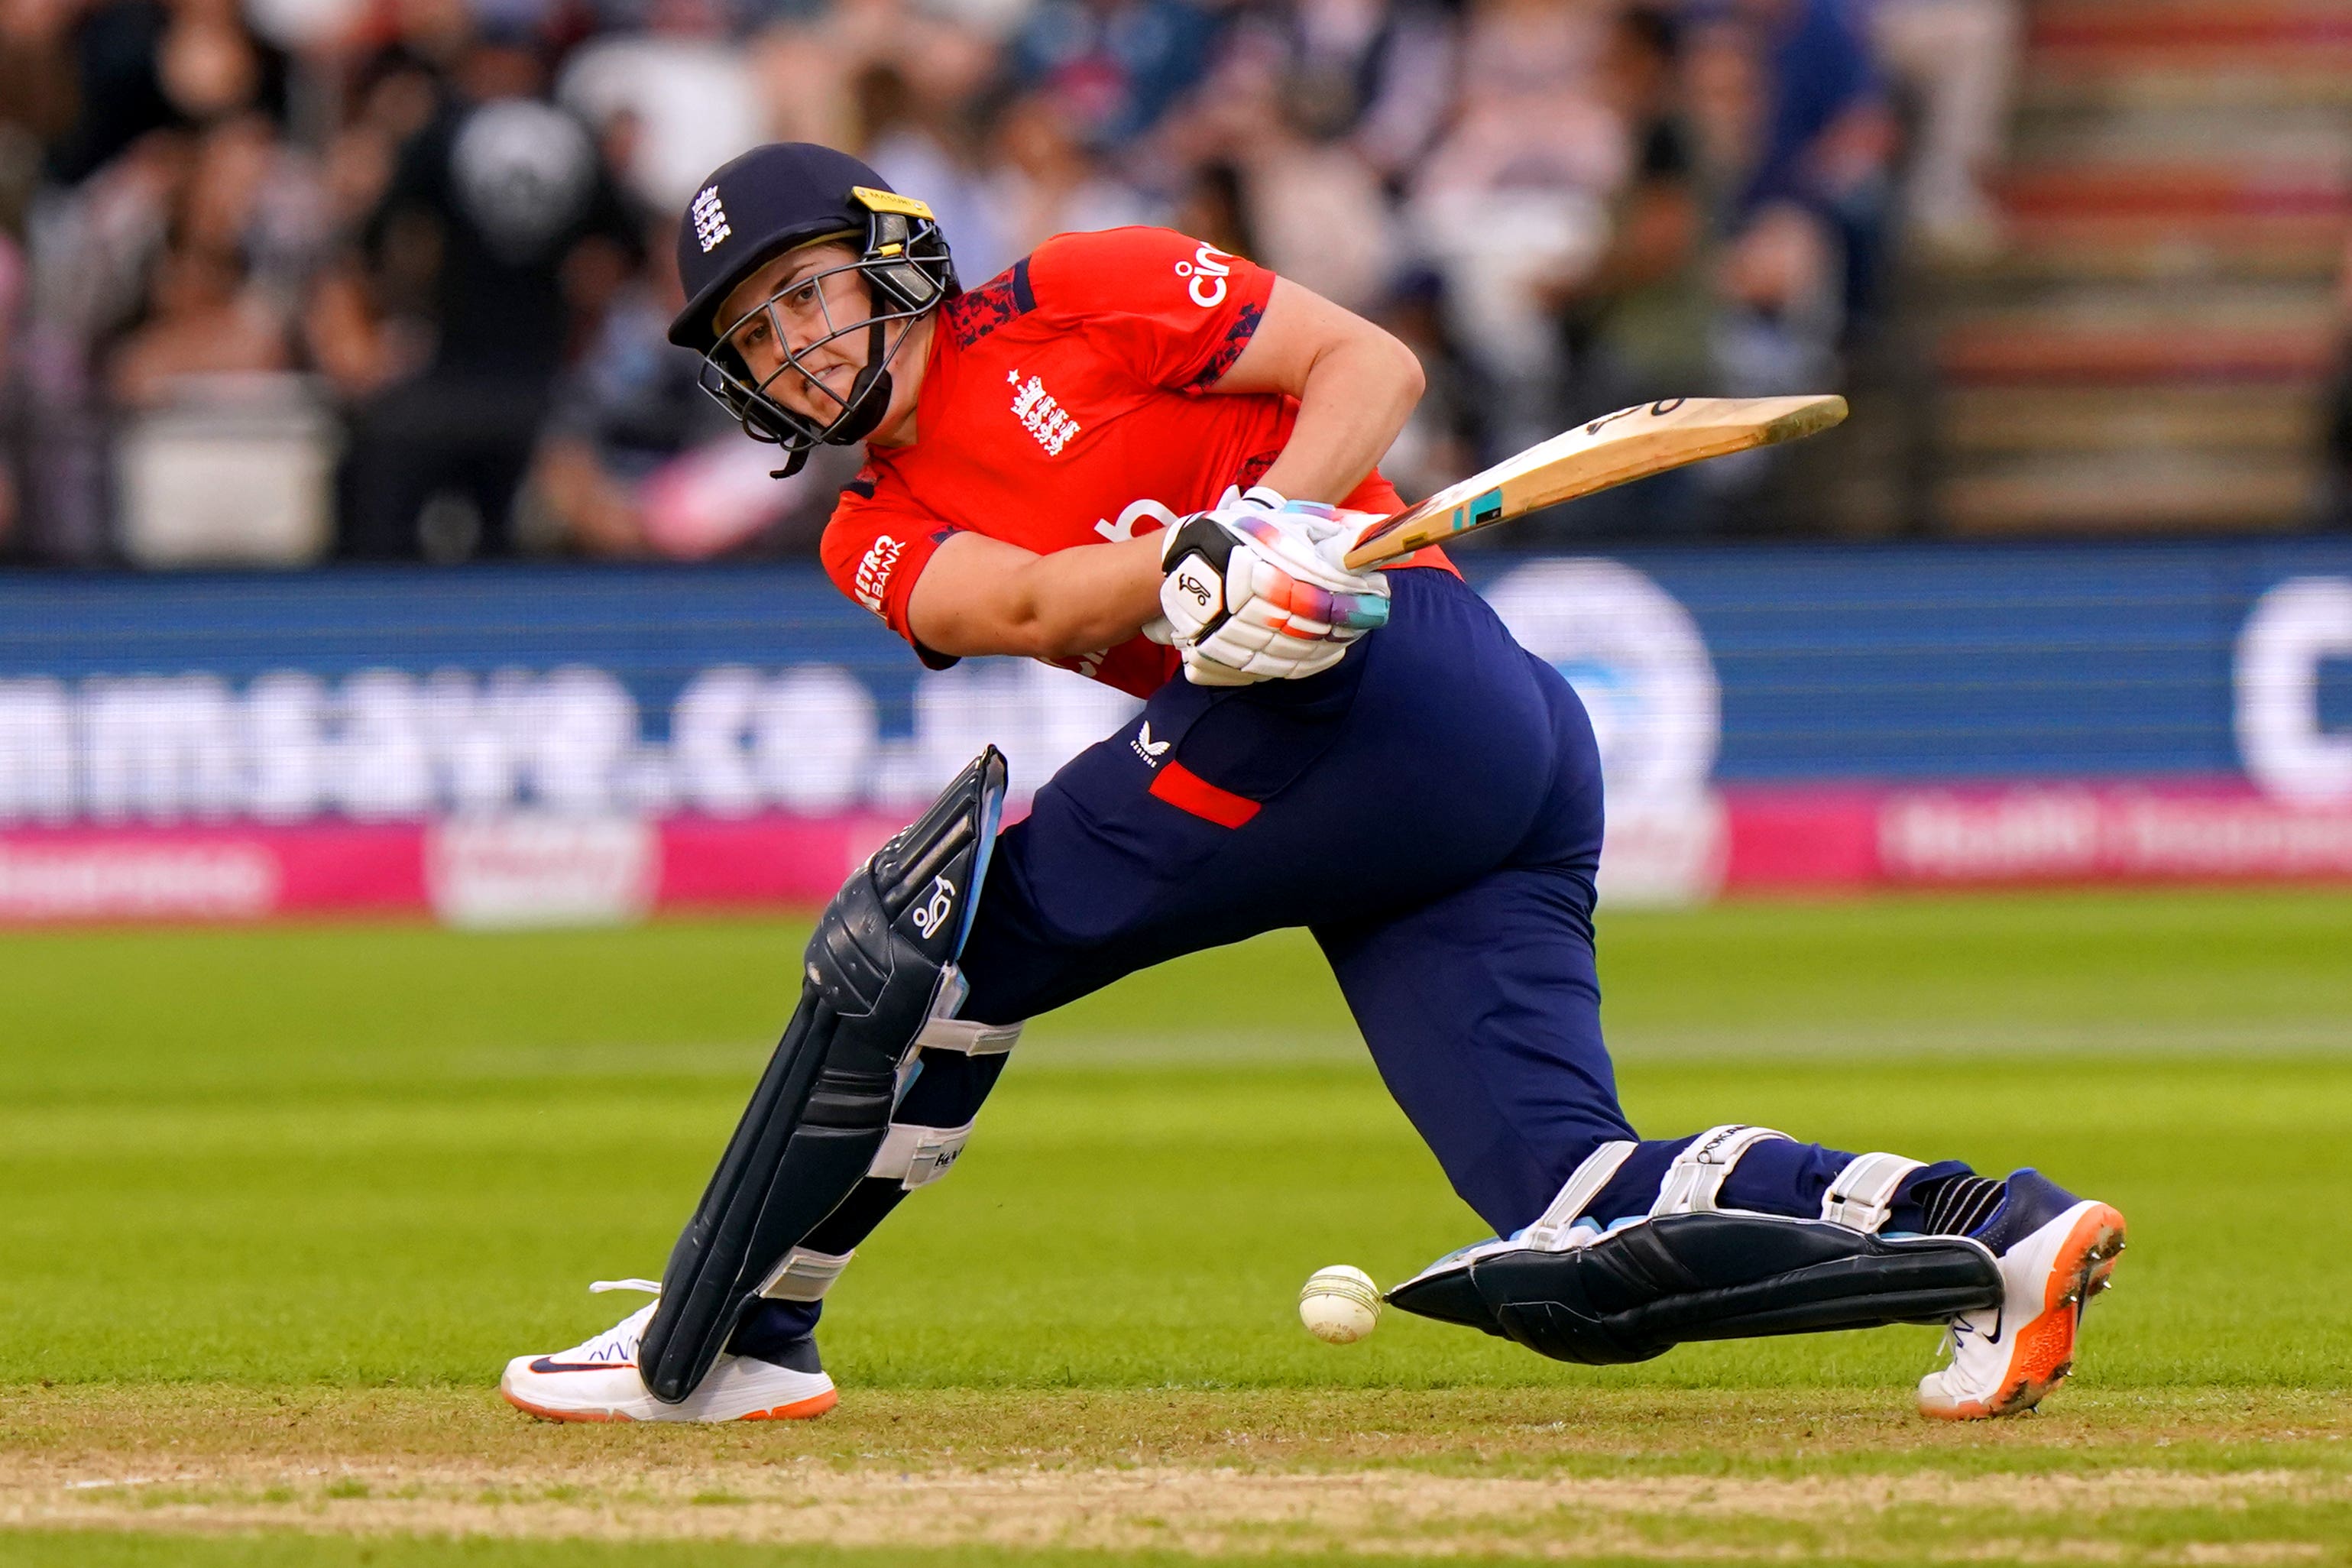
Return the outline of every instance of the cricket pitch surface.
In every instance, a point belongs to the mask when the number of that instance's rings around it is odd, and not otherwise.
[[[1482,1336],[1393,1313],[1360,1345],[1318,1344],[1291,1310],[1312,1268],[1348,1261],[1391,1283],[1481,1233],[1383,1093],[1309,944],[1286,936],[1189,960],[1038,1022],[951,1179],[914,1196],[844,1276],[819,1336],[843,1404],[818,1421],[704,1427],[548,1425],[508,1408],[493,1388],[506,1357],[567,1347],[637,1304],[585,1291],[589,1279],[656,1272],[764,1056],[805,928],[784,921],[482,937],[403,927],[11,935],[0,957],[0,1565],[1069,1565],[1383,1562],[2352,1563],[2352,896],[2201,894],[1758,905],[1604,919],[1601,969],[1628,1108],[1646,1131],[1749,1120],[1839,1145],[2042,1168],[2129,1215],[2133,1247],[2087,1318],[2079,1373],[2032,1417],[1956,1427],[1912,1415],[1909,1386],[1936,1359],[1933,1329],[1688,1346],[1639,1367],[1566,1368]]]
[[[90,1387],[11,1399],[0,1466],[0,1516],[32,1552],[90,1548],[90,1531],[192,1532],[179,1547],[230,1552],[287,1531],[325,1554],[339,1543],[468,1537],[514,1549],[536,1542],[634,1543],[630,1562],[669,1562],[648,1544],[737,1542],[837,1547],[848,1562],[1124,1560],[1137,1555],[1267,1561],[1363,1555],[1515,1561],[2314,1563],[2340,1561],[2352,1528],[2352,1400],[2215,1390],[2155,1395],[2074,1393],[2062,1410],[1989,1429],[1931,1427],[1876,1397],[1843,1393],[1633,1391],[870,1393],[815,1423],[713,1429],[528,1426],[480,1393],[315,1391],[273,1395],[200,1385],[173,1391],[162,1421],[152,1393]]]

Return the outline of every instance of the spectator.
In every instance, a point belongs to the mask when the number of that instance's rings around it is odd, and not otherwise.
[[[290,312],[308,282],[329,237],[331,216],[313,163],[289,147],[262,116],[251,114],[218,124],[199,141],[176,218],[178,230],[185,243],[236,256],[278,311]]]
[[[345,552],[364,557],[499,555],[512,550],[511,508],[580,312],[604,304],[639,253],[636,230],[596,143],[580,121],[542,100],[543,73],[534,49],[514,37],[487,39],[464,57],[457,103],[403,147],[389,185],[363,233],[366,260],[392,291],[422,293],[435,346],[420,373],[386,387],[357,412],[343,517]],[[427,503],[446,497],[459,505],[436,510],[436,529],[419,531]]]
[[[1664,397],[1708,394],[1716,380],[1708,340],[1714,308],[1706,268],[1707,202],[1702,186],[1696,134],[1682,109],[1681,26],[1665,11],[1633,5],[1616,17],[1602,81],[1604,94],[1628,127],[1634,150],[1634,171],[1612,210],[1608,247],[1590,271],[1562,279],[1553,295],[1563,314],[1575,391],[1570,402],[1572,416],[1584,416]]]
[[[110,548],[105,483],[108,418],[101,365],[112,340],[145,311],[145,293],[179,205],[194,149],[185,132],[166,130],[145,134],[71,190],[53,186],[32,207],[26,232],[33,316],[24,338],[23,382],[26,462],[20,479],[25,547],[39,559],[80,563],[100,562]]]
[[[839,486],[853,476],[859,458],[847,448],[824,448],[801,473],[781,482],[769,477],[778,460],[772,450],[745,442],[735,423],[699,385],[700,358],[667,342],[667,326],[683,300],[676,278],[672,233],[667,225],[646,245],[651,276],[628,289],[609,311],[587,355],[564,379],[533,464],[533,487],[538,501],[568,548],[605,558],[655,555],[693,559],[773,547],[811,550]]]
[[[49,146],[48,167],[54,179],[77,185],[149,132],[167,128],[208,122],[258,108],[282,120],[286,99],[287,62],[282,53],[257,39],[245,25],[233,0],[105,0],[86,11],[71,30],[68,45],[74,95],[73,117]]]
[[[110,384],[118,405],[150,409],[170,402],[180,384],[192,377],[282,372],[292,363],[285,324],[278,313],[249,286],[240,258],[202,244],[187,244],[168,250],[160,260],[148,318],[126,335],[113,353]]]
[[[617,168],[638,200],[653,211],[682,212],[707,172],[766,138],[766,114],[753,70],[723,34],[725,17],[712,0],[669,0],[654,9],[652,30],[593,38],[573,52],[562,72],[556,99],[594,126],[607,126],[625,114],[636,123],[632,159]]]
[[[1841,267],[1841,307],[1849,313],[1866,311],[1873,300],[1886,211],[1886,174],[1894,132],[1869,47],[1849,0],[1738,0],[1750,30],[1747,44],[1765,65],[1763,128],[1754,166],[1739,204],[1744,216],[1790,206],[1811,210],[1831,227]],[[1783,233],[1792,228],[1785,219],[1774,226]]]
[[[1046,89],[1057,100],[1076,135],[1091,148],[1122,150],[1152,129],[1202,76],[1220,25],[1212,14],[1184,0],[1041,0],[1011,46],[1013,76],[1024,86]]]
[[[73,126],[80,109],[75,83],[77,30],[74,0],[0,0],[0,125],[14,132],[9,156],[12,163],[29,154],[37,163],[41,147],[58,145]]]
[[[999,119],[992,143],[999,167],[985,187],[983,204],[993,216],[1006,251],[1013,257],[1023,256],[1055,233],[1094,230],[1159,220],[1160,215],[1140,193],[1113,177],[1084,142],[1058,95],[1035,91],[1013,101]]]
[[[1190,182],[1180,196],[1171,222],[1178,231],[1202,239],[1223,253],[1255,258],[1262,253],[1251,227],[1242,170],[1230,160],[1213,158],[1195,163]]]
[[[1498,400],[1490,437],[1500,450],[1517,449],[1557,430],[1563,399],[1561,347],[1549,304],[1558,288],[1572,284],[1598,262],[1609,240],[1609,206],[1631,166],[1626,127],[1599,95],[1598,69],[1607,39],[1608,9],[1589,0],[1477,0],[1464,45],[1464,79],[1475,84],[1454,126],[1420,171],[1411,194],[1416,239],[1444,279],[1449,325]]]
[[[2317,521],[2322,527],[2352,531],[2352,243],[2347,243],[2338,267],[2335,305],[2334,355],[2324,406],[2325,437]]]
[[[1454,104],[1458,53],[1453,7],[1425,0],[1296,0],[1252,14],[1235,27],[1232,55],[1251,60],[1277,80],[1282,100],[1302,127],[1317,138],[1344,137],[1385,184],[1399,184],[1441,134]]]
[[[976,98],[989,56],[960,59],[942,53],[931,58],[938,75],[919,93],[903,70],[892,65],[871,66],[858,80],[856,94],[866,161],[897,189],[918,196],[932,207],[950,242],[960,278],[970,287],[992,278],[1019,258],[1004,238],[1002,216],[992,205],[984,171],[973,153],[976,143]]]
[[[1774,90],[1766,51],[1754,21],[1734,15],[1703,25],[1693,35],[1687,68],[1688,99],[1713,205],[1709,219],[1716,237],[1718,308],[1710,340],[1718,385],[1727,394],[1754,395],[1787,391],[1805,384],[1832,352],[1843,321],[1840,234],[1818,202],[1810,200],[1790,159],[1774,167]]]
[[[230,0],[0,0],[0,302],[23,301],[0,333],[1,491],[13,487],[16,547],[81,560],[103,548],[109,432],[214,372],[317,373],[349,423],[338,538],[350,554],[499,554],[515,548],[522,482],[557,546],[599,555],[794,549],[822,497],[700,458],[717,416],[660,340],[664,266],[643,259],[644,206],[675,215],[704,171],[754,140],[789,137],[852,147],[940,215],[966,285],[978,285],[1056,231],[1166,221],[1388,322],[1416,347],[1433,381],[1425,410],[1389,459],[1407,487],[1423,490],[1601,406],[1696,391],[1763,392],[1834,384],[1843,339],[1867,314],[1885,213],[1890,121],[1866,46],[1874,34],[1924,108],[1910,193],[1916,230],[1943,249],[1962,248],[1988,213],[1976,174],[1996,146],[2017,0],[311,0],[269,6],[258,35]],[[1645,498],[1620,520],[1588,506],[1579,524],[1654,526],[1670,509]]]
[[[901,70],[924,96],[936,96],[942,105],[963,99],[995,66],[989,50],[956,25],[897,0],[835,0],[819,11],[781,22],[761,37],[755,62],[772,113],[768,131],[774,139],[805,141],[843,147],[857,145],[866,128],[859,121],[858,83],[866,71],[881,65]]]
[[[1999,211],[1984,187],[1985,176],[2001,162],[2018,64],[2022,21],[2019,0],[1875,0],[1873,32],[1883,58],[1916,103],[1916,133],[1909,152],[1905,205],[1912,233],[1935,253],[1955,259],[1979,258],[2000,247]]]
[[[1339,138],[1349,117],[1334,100],[1318,124],[1314,105],[1297,98],[1266,57],[1243,55],[1221,70],[1185,132],[1191,164],[1229,170],[1235,182],[1232,233],[1247,235],[1251,258],[1350,310],[1369,311],[1384,297],[1398,265],[1398,237],[1378,177],[1349,142]]]
[[[1465,362],[1444,330],[1441,280],[1432,272],[1421,268],[1405,276],[1374,319],[1416,353],[1426,379],[1423,395],[1380,468],[1408,500],[1418,500],[1469,475],[1480,466],[1480,452],[1489,446],[1479,412],[1492,404],[1472,366]]]
[[[347,92],[353,110],[325,149],[321,182],[330,220],[341,234],[360,235],[383,200],[402,149],[457,106],[447,73],[469,46],[469,22],[462,7],[446,0],[406,0],[395,14],[398,32],[357,65]],[[368,268],[355,247],[326,258],[304,308],[303,332],[311,360],[347,403],[356,405],[421,368],[431,352],[429,279],[414,269]]]
[[[22,545],[23,481],[27,438],[26,390],[23,378],[21,336],[27,294],[27,270],[22,251],[5,231],[0,229],[0,561],[17,553]]]
[[[450,89],[436,63],[402,40],[375,52],[354,73],[347,93],[353,111],[330,141],[325,155],[325,183],[338,226],[356,232],[377,205],[389,182],[400,149],[450,107]]]

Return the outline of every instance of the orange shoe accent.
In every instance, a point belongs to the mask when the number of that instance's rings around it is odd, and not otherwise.
[[[821,1415],[835,1407],[838,1403],[838,1393],[836,1388],[798,1402],[777,1406],[766,1411],[751,1413],[738,1418],[743,1420],[807,1419]]]
[[[2032,1410],[2071,1373],[2082,1313],[2088,1298],[2107,1287],[2118,1255],[2126,1246],[2126,1224],[2120,1212],[2106,1205],[2095,1205],[2079,1218],[2053,1261],[2042,1310],[2016,1331],[2011,1361],[1998,1393],[1989,1399],[1923,1413],[1948,1419],[1982,1419],[2021,1415]]]
[[[803,1400],[731,1418],[745,1421],[786,1419],[807,1419],[820,1416],[836,1406],[839,1399],[837,1388]],[[540,1419],[557,1422],[632,1423],[635,1418],[612,1411],[560,1411],[535,1405],[502,1390],[500,1395],[514,1406]]]
[[[501,1389],[501,1396],[517,1408],[538,1418],[554,1422],[628,1422],[630,1417],[613,1412],[560,1411],[533,1405]]]
[[[1936,1406],[1921,1405],[1921,1414],[1929,1418],[1958,1422],[1985,1419],[2006,1412],[1996,1408],[1997,1402],[1977,1401],[1955,1404],[1948,1406]]]

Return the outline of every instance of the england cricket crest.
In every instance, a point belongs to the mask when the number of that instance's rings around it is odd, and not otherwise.
[[[701,252],[707,254],[731,235],[731,229],[716,184],[704,188],[695,198],[690,207],[689,215]]]
[[[1016,389],[1011,405],[1012,412],[1030,432],[1048,456],[1058,457],[1069,441],[1080,433],[1082,426],[1064,411],[1036,375],[1031,375],[1024,381],[1017,368],[1008,372],[1006,382]]]

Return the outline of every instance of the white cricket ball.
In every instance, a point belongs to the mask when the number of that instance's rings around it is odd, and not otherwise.
[[[1342,1265],[1321,1268],[1311,1276],[1301,1289],[1298,1312],[1305,1327],[1318,1339],[1336,1344],[1352,1343],[1369,1335],[1376,1326],[1382,1304],[1381,1294],[1373,1280],[1360,1268]]]

